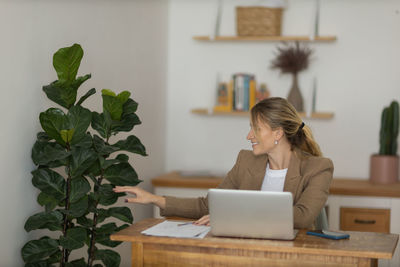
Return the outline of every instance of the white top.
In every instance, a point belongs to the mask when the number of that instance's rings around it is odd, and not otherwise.
[[[267,164],[267,166],[265,176],[261,187],[261,191],[268,191],[283,192],[283,189],[286,175],[287,171],[287,167],[286,169],[277,170],[273,170],[269,168],[269,164]]]

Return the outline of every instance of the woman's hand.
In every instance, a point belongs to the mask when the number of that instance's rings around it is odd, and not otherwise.
[[[210,226],[210,215],[206,215],[202,217],[198,220],[193,223],[196,225],[203,225]]]
[[[125,202],[131,203],[148,204],[154,204],[163,209],[165,208],[165,198],[161,196],[155,195],[140,188],[136,186],[117,186],[112,190],[116,193],[127,193],[135,195],[135,197],[125,199]]]

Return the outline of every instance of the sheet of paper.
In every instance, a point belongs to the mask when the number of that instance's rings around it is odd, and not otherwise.
[[[204,238],[210,230],[210,226],[200,226],[185,222],[179,221],[171,221],[165,220],[167,221],[162,222],[141,232],[141,233],[145,235],[158,236],[168,237],[189,238]]]

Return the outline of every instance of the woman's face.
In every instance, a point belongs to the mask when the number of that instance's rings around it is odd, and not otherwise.
[[[250,122],[250,130],[247,136],[247,140],[251,142],[253,150],[254,155],[260,155],[270,153],[275,147],[275,140],[279,140],[278,139],[279,130],[272,130],[270,126],[266,123],[258,120],[255,126]]]

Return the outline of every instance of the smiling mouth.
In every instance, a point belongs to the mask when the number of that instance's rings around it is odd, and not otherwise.
[[[252,145],[257,145],[259,143],[257,142],[251,142]]]

